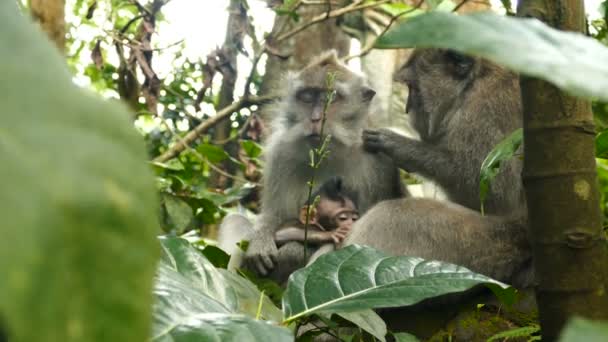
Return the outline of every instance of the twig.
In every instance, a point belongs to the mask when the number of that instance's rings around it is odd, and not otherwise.
[[[470,0],[462,0],[453,10],[453,12],[456,12],[457,11],[469,1]]]
[[[331,18],[339,17],[352,12],[359,11],[364,9],[376,7],[390,2],[392,0],[383,0],[371,3],[364,3],[364,0],[358,0],[345,7],[334,10],[328,13],[323,13],[318,15],[314,17],[309,21],[303,24],[298,26],[274,39],[273,42],[277,43],[286,39],[290,38],[295,35],[309,27],[320,22],[322,22]]]
[[[310,154],[311,161],[309,166],[312,168],[312,172],[310,180],[308,183],[307,208],[306,216],[304,226],[304,260],[308,260],[308,232],[312,207],[316,206],[312,198],[312,192],[315,185],[316,172],[325,158],[326,158],[329,152],[327,147],[331,139],[331,135],[327,135],[327,137],[323,137],[328,108],[333,101],[336,95],[335,84],[335,73],[328,73],[326,77],[327,91],[325,102],[323,110],[320,130],[319,135],[322,140],[323,138],[322,145],[318,148],[313,148]]]
[[[263,97],[254,97],[244,98],[237,101],[217,112],[216,115],[208,119],[201,123],[187,134],[177,143],[163,154],[154,159],[155,162],[165,162],[177,156],[183,151],[199,137],[212,127],[220,122],[225,118],[229,116],[234,112],[248,106],[265,103],[273,101],[276,97],[272,96],[265,96]]]
[[[345,57],[344,60],[346,62],[354,58],[359,58],[369,54],[376,44],[379,39],[388,31],[397,19],[418,9],[419,9],[424,2],[424,0],[420,0],[414,7],[408,10],[399,13],[391,17],[389,22],[382,31],[372,42],[362,49],[360,53],[353,55]]]
[[[226,172],[212,163],[208,158],[204,156],[194,149],[186,144],[186,149],[208,165],[211,169],[220,174],[228,178],[230,178],[243,183],[251,183],[257,186],[260,184],[252,182],[240,177],[231,174]],[[180,142],[185,143],[180,135],[173,131],[173,130],[169,125],[164,118],[160,118],[161,121],[170,133],[177,138]]]

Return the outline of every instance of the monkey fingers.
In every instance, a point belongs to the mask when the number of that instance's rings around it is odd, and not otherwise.
[[[267,255],[261,254],[254,257],[253,260],[255,271],[259,273],[260,275],[265,276],[271,271],[273,270],[275,265],[276,257],[271,254]]]
[[[370,152],[377,152],[382,150],[382,145],[380,137],[380,132],[375,130],[364,130],[362,135],[363,139],[363,143],[364,149],[365,149]]]

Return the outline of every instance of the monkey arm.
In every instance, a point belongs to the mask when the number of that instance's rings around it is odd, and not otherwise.
[[[379,130],[365,130],[363,134],[364,147],[371,152],[383,152],[393,159],[396,166],[409,172],[417,173],[434,181],[441,185],[450,184],[457,180],[459,172],[454,166],[459,164],[453,162],[454,158],[458,158],[457,152],[444,150],[437,148],[437,147],[418,140],[411,139],[388,129],[381,129]]]
[[[303,228],[295,227],[286,227],[282,228],[275,233],[275,242],[279,247],[290,241],[294,241],[305,242],[305,231]],[[309,227],[307,236],[306,237],[307,241],[312,244],[319,245],[330,242],[333,243],[332,235],[332,231],[321,231],[316,229],[312,227]]]

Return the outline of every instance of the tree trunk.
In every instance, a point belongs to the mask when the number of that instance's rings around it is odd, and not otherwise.
[[[66,32],[65,17],[65,0],[30,0],[29,6],[32,17],[38,22],[39,22],[43,30],[55,44],[62,53],[65,51],[65,36]]]
[[[228,64],[228,68],[223,68],[224,72],[217,105],[216,110],[218,111],[232,104],[234,100],[235,86],[238,71],[237,66],[237,56],[239,52],[237,44],[241,41],[242,37],[238,40],[236,35],[241,35],[243,30],[242,23],[247,17],[243,18],[242,5],[240,0],[231,0],[228,10],[229,14],[225,39],[222,49],[222,54],[224,61]],[[231,121],[229,116],[214,127],[213,136],[214,141],[224,141],[229,138],[231,130]],[[210,187],[224,189],[230,185],[231,180],[218,172],[212,171],[209,184]],[[227,160],[218,165],[229,174],[234,174],[236,170],[236,164],[229,160]],[[235,142],[229,141],[224,147],[232,157],[237,158],[238,150],[238,146]]]
[[[524,109],[524,178],[529,214],[537,285],[536,292],[543,340],[554,341],[569,317],[576,314],[589,318],[608,319],[608,248],[602,231],[594,153],[594,141],[595,133],[590,102],[563,93],[554,86],[539,80],[522,77],[521,84]],[[585,21],[583,1],[579,0],[522,0],[518,9],[518,16],[539,18],[555,28],[582,32]]]

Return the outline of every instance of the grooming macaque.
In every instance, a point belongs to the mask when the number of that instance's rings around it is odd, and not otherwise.
[[[373,247],[391,255],[404,255],[420,257],[431,260],[439,260],[463,266],[477,272],[519,287],[529,287],[533,280],[531,265],[531,252],[527,236],[526,220],[518,216],[506,217],[487,215],[483,216],[479,213],[457,204],[422,198],[408,198],[381,202],[361,217],[345,240],[343,245],[358,244]]]
[[[299,258],[290,254],[280,255],[274,240],[275,233],[282,223],[292,219],[306,199],[308,183],[314,177],[316,184],[322,184],[333,175],[341,175],[345,187],[361,195],[355,199],[362,214],[380,200],[400,197],[404,195],[397,169],[390,158],[383,154],[363,151],[361,136],[365,127],[370,104],[375,92],[367,86],[364,78],[351,71],[337,60],[335,53],[331,52],[322,56],[300,71],[288,75],[282,88],[285,92],[276,107],[274,124],[266,145],[261,206],[261,212],[255,223],[255,230],[244,259],[245,266],[261,275],[266,275],[285,259]],[[330,152],[317,169],[310,168],[310,150],[320,147],[327,135],[332,136],[326,149]],[[335,96],[326,109],[328,94],[335,89]],[[293,247],[293,254],[303,252],[303,248]],[[328,75],[334,75],[333,84],[328,85]],[[291,246],[300,243],[292,242],[284,246]]]
[[[321,186],[318,191],[312,194],[311,201],[300,208],[299,217],[282,223],[274,236],[274,241],[278,248],[278,254],[285,257],[280,258],[276,270],[270,273],[269,277],[280,283],[284,283],[292,272],[315,260],[318,256],[334,250],[336,245],[341,243],[350,231],[354,222],[360,217],[353,199],[356,195],[343,188],[341,177],[335,177],[330,179]],[[253,231],[248,220],[239,214],[232,214],[225,219],[220,230],[220,235],[232,230],[231,236],[219,236],[219,247],[232,254],[230,268],[240,267],[242,256],[236,247],[236,243],[251,236]],[[306,259],[304,253],[305,239],[307,246]]]
[[[439,49],[417,50],[396,77],[407,83],[410,90],[406,108],[420,137],[420,141],[401,136],[389,130],[364,131],[364,144],[370,151],[387,153],[399,167],[421,174],[437,182],[446,192],[450,200],[458,204],[440,202],[428,199],[402,199],[382,202],[366,213],[354,226],[343,245],[356,244],[368,245],[394,255],[408,255],[450,262],[520,287],[532,285],[533,275],[527,232],[527,216],[521,177],[521,162],[516,158],[502,165],[500,173],[493,182],[485,204],[486,216],[479,214],[479,174],[482,161],[490,150],[510,133],[521,126],[521,103],[517,76],[487,61]]]
[[[522,125],[522,109],[518,75],[482,59],[466,56],[449,50],[431,49],[421,49],[414,52],[409,60],[394,78],[407,84],[409,91],[406,107],[414,128],[420,136],[420,140],[411,139],[386,129],[364,131],[364,145],[369,150],[383,152],[390,156],[398,166],[409,172],[417,173],[434,181],[444,190],[451,201],[475,210],[480,210],[479,189],[479,179],[481,164],[493,147]],[[500,215],[525,212],[525,201],[521,179],[521,162],[517,157],[501,166],[501,171],[492,183],[484,207],[486,213]]]

